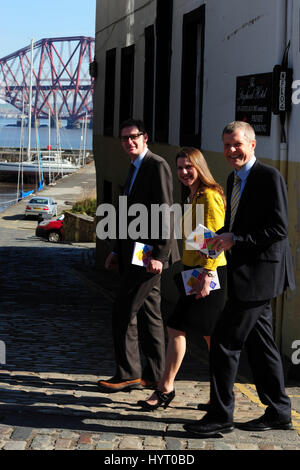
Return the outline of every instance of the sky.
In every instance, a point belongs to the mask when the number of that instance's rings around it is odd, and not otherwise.
[[[53,37],[78,36],[90,36],[95,37],[95,28],[96,0],[0,0],[0,59],[18,50],[31,44],[32,38],[36,41],[44,38]]]

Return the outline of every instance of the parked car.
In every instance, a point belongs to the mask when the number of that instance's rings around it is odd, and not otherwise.
[[[63,226],[64,214],[60,215],[57,219],[49,221],[43,221],[38,224],[36,228],[36,236],[48,239],[51,242],[57,243],[63,239]]]
[[[48,197],[32,197],[27,204],[25,210],[25,216],[35,216],[45,218],[49,218],[57,216],[58,210],[57,202],[54,202],[52,198]]]

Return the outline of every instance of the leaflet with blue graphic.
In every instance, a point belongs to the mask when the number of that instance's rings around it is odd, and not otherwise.
[[[186,295],[190,295],[196,293],[193,291],[195,287],[202,279],[205,271],[204,268],[194,268],[189,270],[183,271],[181,273],[185,291]],[[213,290],[220,289],[220,285],[218,276],[217,271],[212,271],[213,276],[215,276],[211,278],[210,285],[210,289]]]
[[[217,258],[223,250],[219,251],[212,249],[211,244],[211,240],[218,235],[207,228],[204,225],[198,224],[196,228],[192,232],[185,240],[187,250],[196,250],[201,252],[205,254],[210,258]]]

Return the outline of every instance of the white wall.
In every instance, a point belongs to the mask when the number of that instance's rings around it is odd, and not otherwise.
[[[203,133],[202,148],[214,151],[222,151],[220,135],[225,124],[235,118],[235,108],[236,76],[243,75],[272,72],[274,65],[281,62],[283,52],[285,45],[285,0],[279,0],[241,0],[227,0],[223,2],[212,0],[205,2],[194,1],[174,0],[173,39],[173,56],[171,82],[170,125],[170,144],[177,144],[179,140],[181,60],[182,26],[183,15],[206,2],[205,47],[203,121]],[[272,117],[271,138],[265,137],[258,137],[258,152],[267,158],[274,158],[278,152],[279,126],[277,117]]]
[[[235,118],[236,76],[272,72],[274,65],[281,63],[284,50],[289,38],[292,39],[290,62],[294,69],[294,79],[300,79],[299,43],[300,0],[215,0],[174,0],[173,17],[172,59],[171,71],[169,144],[179,145],[182,47],[182,23],[184,14],[206,3],[205,47],[202,149],[222,152],[220,135],[224,125]],[[106,50],[117,47],[115,105],[115,136],[118,132],[120,77],[120,48],[134,43],[136,50],[135,65],[134,116],[143,116],[144,80],[144,28],[151,24],[155,24],[156,12],[156,0],[98,0],[97,5],[96,30],[96,56],[100,73],[96,86],[97,99],[94,124],[95,133],[101,135],[103,130],[104,82],[105,54]],[[280,129],[278,116],[272,115],[271,130],[271,137],[258,136],[257,155],[274,160],[279,160],[279,151]],[[289,159],[300,160],[298,132],[300,105],[293,107],[289,125]],[[286,24],[286,9],[289,13]]]

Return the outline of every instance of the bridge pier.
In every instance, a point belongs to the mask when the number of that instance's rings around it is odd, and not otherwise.
[[[67,121],[67,129],[79,129],[81,126],[81,121],[79,120],[77,120],[73,118],[69,118]]]
[[[70,129],[80,129],[82,126],[84,121],[82,119],[70,118],[67,121],[67,128]],[[92,120],[93,119],[91,119],[88,125],[89,128],[93,128],[91,126],[93,125]]]
[[[51,128],[56,128],[58,124],[59,129],[60,128],[62,127],[62,121],[58,119],[57,121],[54,117],[51,116],[50,119],[50,124]]]

